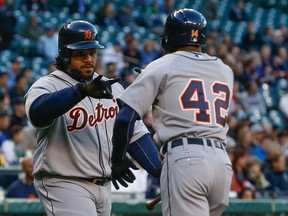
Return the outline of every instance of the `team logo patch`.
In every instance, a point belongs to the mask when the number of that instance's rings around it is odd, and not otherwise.
[[[191,37],[197,37],[198,39],[198,35],[199,31],[197,30],[191,30]]]
[[[92,38],[92,32],[89,30],[87,30],[84,32],[85,36],[85,41],[86,39],[91,40]]]
[[[191,30],[191,38],[193,42],[198,42],[198,37],[199,31],[197,30]]]

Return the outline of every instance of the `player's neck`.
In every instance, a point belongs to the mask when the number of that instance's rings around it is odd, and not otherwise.
[[[191,52],[202,53],[201,50],[201,48],[200,47],[190,46],[186,46],[179,48],[178,51],[184,51]]]

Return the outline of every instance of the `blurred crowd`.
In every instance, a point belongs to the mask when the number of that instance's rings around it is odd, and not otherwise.
[[[179,7],[188,7],[195,6],[208,20],[207,44],[202,51],[218,57],[232,68],[235,78],[232,101],[228,120],[230,128],[227,138],[227,151],[232,161],[234,173],[231,189],[231,197],[250,199],[261,197],[284,197],[288,195],[288,171],[286,167],[288,156],[288,81],[288,58],[287,54],[288,44],[288,19],[282,23],[267,23],[260,29],[257,20],[253,19],[249,7],[255,3],[261,10],[265,11],[272,6],[278,12],[288,12],[288,1],[280,1],[286,3],[285,7],[278,7],[277,1],[212,0],[206,1],[200,6],[196,4],[200,1],[150,0],[130,0],[124,3],[116,0],[110,1],[68,0],[64,1],[48,0],[0,0],[0,165],[8,167],[19,164],[19,160],[32,155],[36,145],[35,129],[30,125],[25,114],[25,109],[23,97],[33,82],[39,77],[52,72],[55,68],[53,64],[58,53],[58,40],[57,35],[59,26],[70,19],[86,19],[99,27],[100,41],[106,48],[99,53],[96,72],[110,78],[120,76],[122,85],[126,88],[134,81],[138,74],[134,71],[134,67],[143,68],[152,61],[163,55],[160,43],[160,38],[167,15]],[[222,12],[223,2],[227,3],[224,18],[229,20],[235,26],[244,26],[244,30],[239,41],[235,42],[232,32],[225,32],[219,20],[219,16]],[[160,191],[157,188],[158,181],[148,176],[147,185],[147,197],[151,198]],[[15,181],[19,179],[19,176],[5,176],[0,178],[0,185],[6,189]],[[66,15],[60,24],[53,22],[52,17],[44,22],[47,13]],[[145,122],[153,136],[152,119],[148,112]],[[17,17],[18,11],[25,11],[29,16],[25,22]],[[25,42],[31,46],[22,47]]]

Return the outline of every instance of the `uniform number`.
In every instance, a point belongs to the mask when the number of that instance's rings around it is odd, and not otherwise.
[[[211,87],[211,93],[215,97],[213,101],[208,101],[204,86],[204,81],[200,80],[192,79],[188,84],[180,96],[179,100],[183,110],[194,110],[194,120],[199,123],[203,123],[212,124],[211,113],[213,111],[215,119],[213,120],[218,126],[225,127],[230,99],[230,90],[228,84],[220,82],[214,82]]]

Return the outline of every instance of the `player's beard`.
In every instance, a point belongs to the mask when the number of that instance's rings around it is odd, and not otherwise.
[[[70,76],[71,74],[71,77],[79,81],[87,80],[91,80],[93,76],[95,70],[95,66],[92,67],[94,68],[81,68],[81,70],[73,68],[72,67],[69,71]]]

